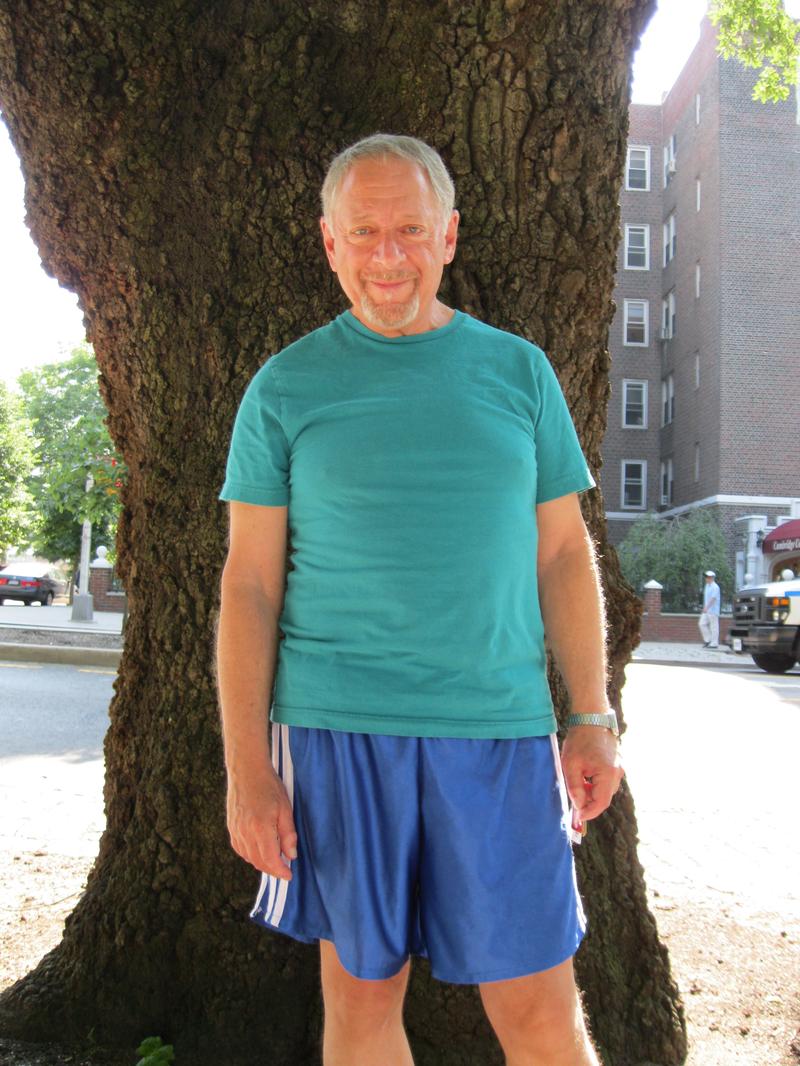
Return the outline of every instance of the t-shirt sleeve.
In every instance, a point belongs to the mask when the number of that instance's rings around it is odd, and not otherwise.
[[[554,370],[545,355],[537,349],[534,373],[538,387],[538,409],[534,424],[537,465],[537,504],[591,488],[596,484],[583,454],[566,401]]]
[[[273,371],[268,361],[254,377],[244,394],[236,417],[228,456],[225,480],[220,495],[220,499],[269,506],[287,505],[289,501],[289,482],[290,448],[281,418],[281,402]]]

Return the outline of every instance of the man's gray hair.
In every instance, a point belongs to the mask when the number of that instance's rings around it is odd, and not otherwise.
[[[420,166],[428,178],[441,208],[445,225],[449,220],[455,204],[455,188],[451,177],[443,161],[436,150],[417,138],[401,135],[377,133],[362,139],[340,152],[333,160],[328,169],[322,186],[321,195],[323,214],[327,220],[331,220],[337,192],[343,178],[352,165],[361,159],[384,158],[392,156],[410,161]]]

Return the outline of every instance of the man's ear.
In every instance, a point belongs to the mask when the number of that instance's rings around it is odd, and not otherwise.
[[[325,252],[332,272],[336,272],[335,245],[335,240],[332,227],[328,225],[326,218],[324,216],[320,218],[320,225]]]
[[[458,229],[460,218],[459,211],[453,210],[445,231],[445,248],[444,260],[447,265],[454,259],[456,249]]]

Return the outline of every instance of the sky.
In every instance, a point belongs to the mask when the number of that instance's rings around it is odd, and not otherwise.
[[[12,385],[21,369],[63,359],[84,338],[84,328],[76,297],[44,273],[36,248],[24,223],[23,181],[18,161],[4,124],[0,121],[0,324],[0,379]],[[644,34],[634,62],[633,101],[639,103],[659,104],[663,94],[672,86],[698,39],[700,22],[706,9],[706,0],[660,0],[658,8]],[[793,15],[800,16],[800,0],[786,0],[786,8]]]

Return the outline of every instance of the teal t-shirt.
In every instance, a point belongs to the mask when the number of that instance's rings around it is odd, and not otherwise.
[[[293,725],[392,735],[492,738],[544,735],[555,730],[538,596],[536,504],[594,486],[554,371],[540,348],[458,311],[446,326],[425,333],[389,338],[370,330],[348,311],[270,358],[251,381],[237,414],[221,498],[265,506],[287,505],[293,552],[282,614],[272,720]]]

